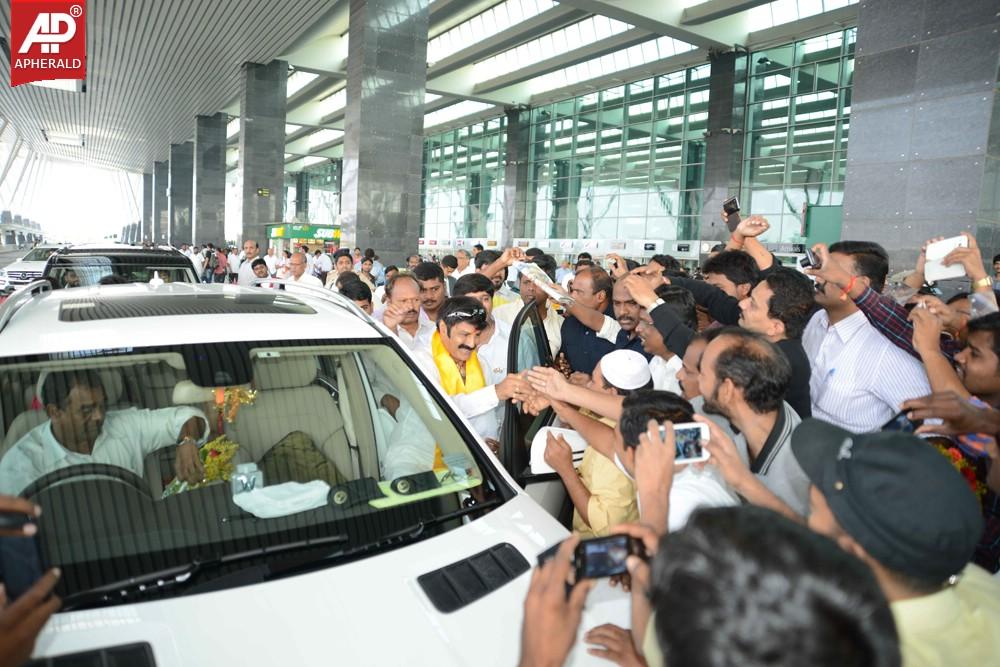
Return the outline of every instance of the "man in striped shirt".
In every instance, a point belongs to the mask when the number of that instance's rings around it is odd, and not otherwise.
[[[817,247],[823,263],[835,262],[850,277],[847,285],[841,286],[824,278],[824,271],[814,272],[817,279],[817,302],[823,309],[814,315],[803,334],[802,343],[812,366],[811,388],[812,416],[836,424],[856,433],[877,431],[899,411],[903,402],[929,394],[930,388],[925,370],[919,361],[895,345],[878,331],[849,296],[860,284],[876,293],[882,292],[888,272],[888,255],[879,244],[860,241],[842,241],[828,247]]]

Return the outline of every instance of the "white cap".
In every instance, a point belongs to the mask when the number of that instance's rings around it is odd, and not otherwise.
[[[631,350],[616,350],[602,357],[600,364],[602,374],[607,383],[621,390],[629,391],[641,388],[647,385],[652,379],[648,363],[643,355]]]

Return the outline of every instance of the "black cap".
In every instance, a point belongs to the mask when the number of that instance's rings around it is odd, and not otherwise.
[[[822,494],[841,527],[876,560],[890,570],[925,581],[945,581],[962,570],[970,560],[983,531],[981,511],[978,500],[965,479],[935,447],[916,436],[899,432],[855,434],[817,419],[806,419],[792,434],[792,449],[802,469]]]

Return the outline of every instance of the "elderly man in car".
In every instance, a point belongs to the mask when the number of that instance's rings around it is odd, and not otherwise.
[[[79,464],[103,464],[121,467],[141,476],[145,457],[152,452],[176,444],[175,470],[179,479],[195,484],[204,478],[204,470],[198,450],[208,432],[208,423],[202,411],[188,407],[178,407],[155,410],[137,409],[107,410],[103,385],[97,373],[89,370],[51,372],[44,380],[41,396],[49,419],[30,431],[13,446],[0,462],[0,493],[18,494],[49,473]]]

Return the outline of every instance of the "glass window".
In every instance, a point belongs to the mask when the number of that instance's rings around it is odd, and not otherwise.
[[[479,466],[481,454],[468,448],[468,436],[456,428],[451,408],[437,398],[389,343],[347,345],[333,342],[265,341],[86,351],[86,357],[40,360],[7,358],[0,361],[0,427],[11,446],[0,460],[0,491],[24,495],[44,505],[46,519],[37,538],[45,558],[63,569],[57,592],[64,597],[98,586],[187,564],[204,554],[220,558],[254,549],[278,550],[297,541],[328,539],[339,548],[360,549],[423,518],[426,537],[445,532],[462,522],[433,523],[434,518],[459,510],[470,491],[482,486],[486,493],[503,482]],[[234,490],[286,482],[324,482],[333,490],[318,509],[259,520],[233,503]],[[192,581],[198,586],[233,572],[233,568],[277,562],[265,553],[235,559],[224,569],[207,560]],[[403,495],[398,479],[417,474],[428,490]],[[255,463],[260,473],[231,481],[236,464]],[[24,396],[33,396],[52,410],[25,410]],[[185,590],[181,584],[163,591],[153,585],[158,597]],[[319,547],[325,557],[335,549]],[[376,544],[364,557],[380,551]]]

